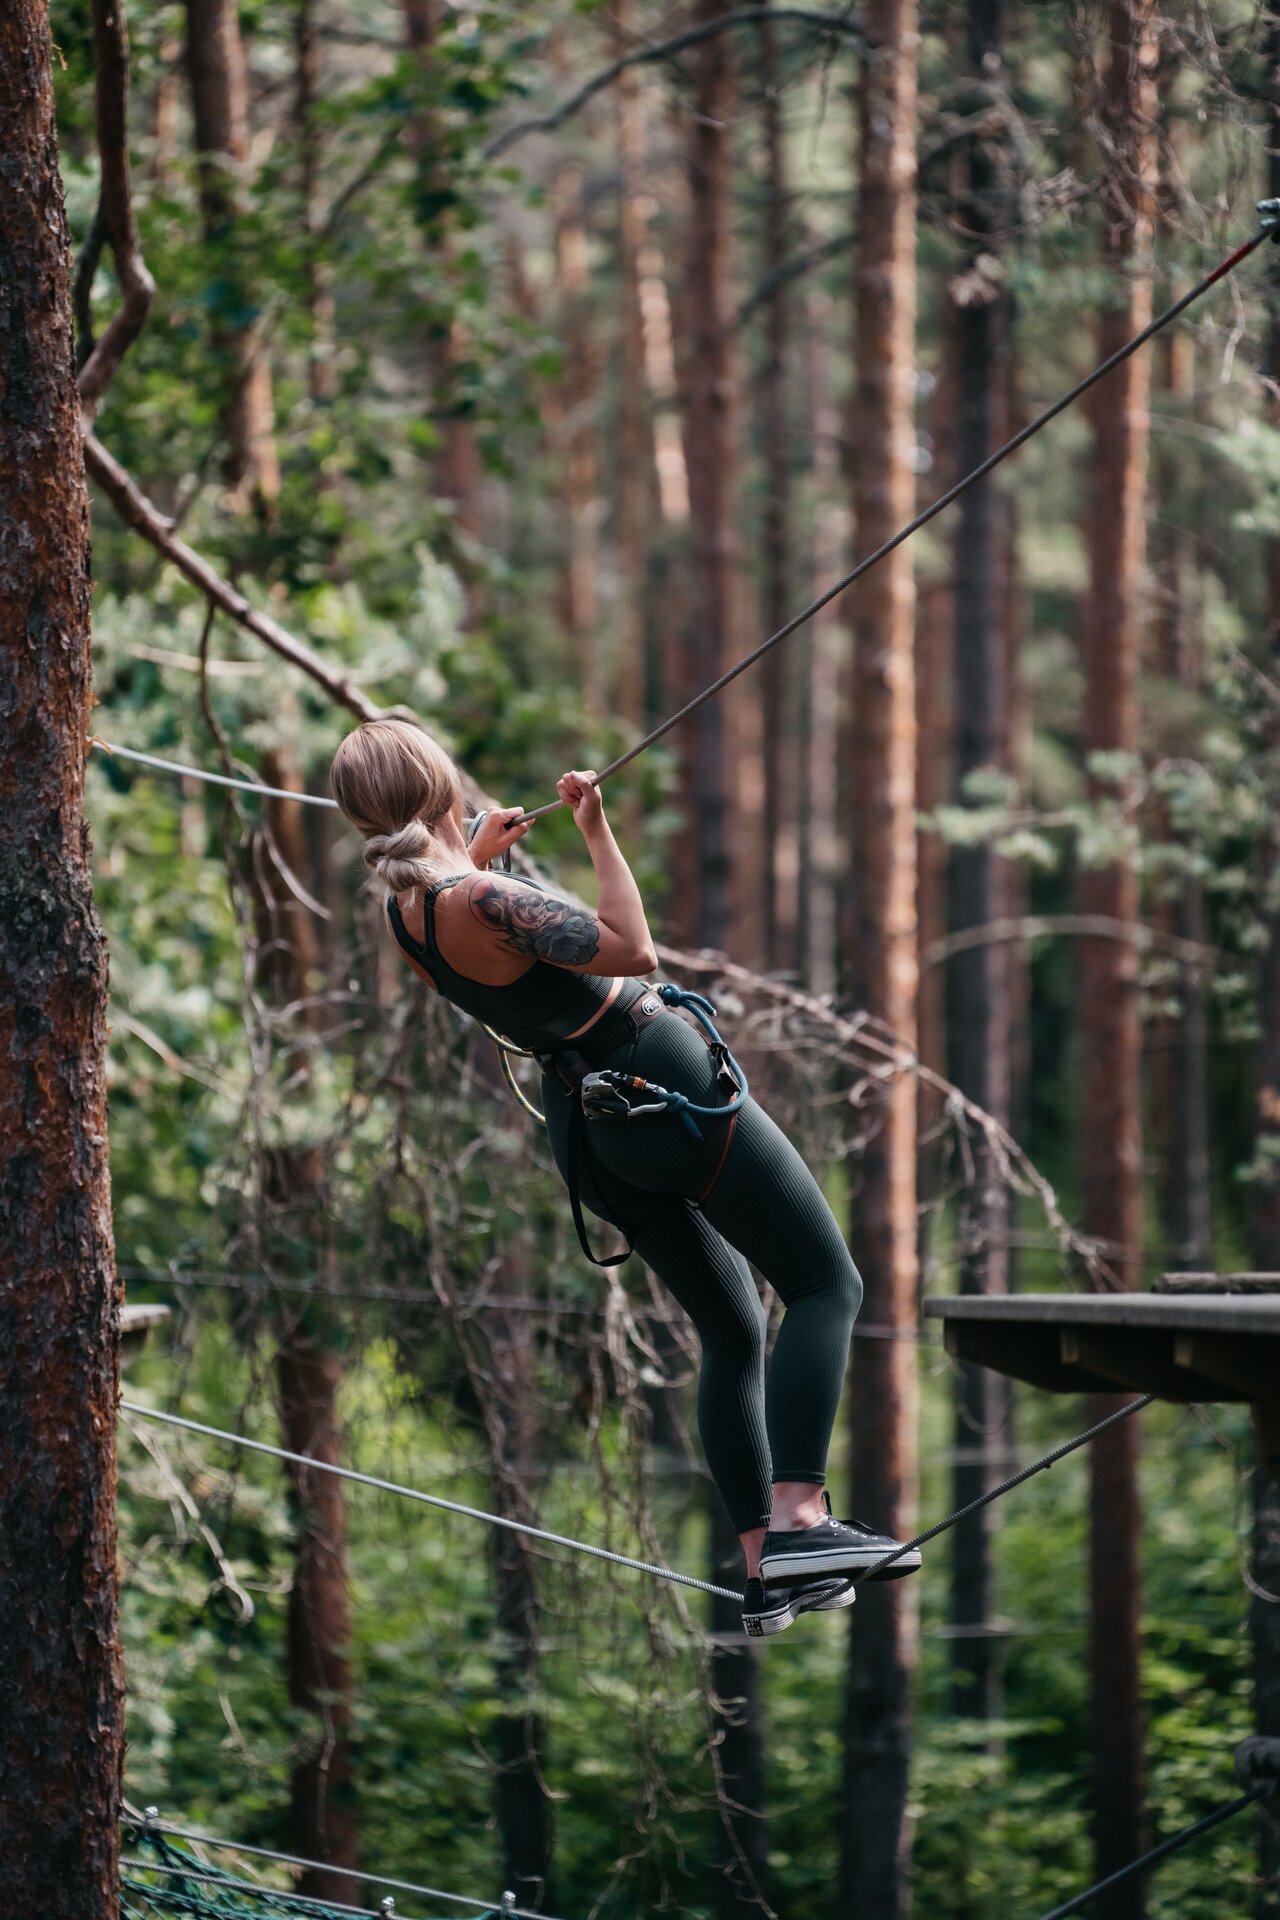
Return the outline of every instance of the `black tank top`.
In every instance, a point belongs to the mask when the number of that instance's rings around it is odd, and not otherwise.
[[[468,1015],[498,1032],[514,1044],[536,1053],[552,1052],[598,1015],[615,984],[614,977],[579,974],[537,959],[516,981],[503,985],[483,984],[459,973],[442,957],[435,935],[434,916],[435,898],[443,883],[437,881],[424,890],[424,939],[419,943],[407,930],[395,896],[387,895],[386,909],[398,946],[425,968],[441,994]],[[625,980],[612,1005],[623,1010],[646,991],[641,981]]]

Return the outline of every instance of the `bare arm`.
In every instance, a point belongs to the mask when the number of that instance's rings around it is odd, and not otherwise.
[[[470,912],[511,952],[576,971],[600,975],[650,971],[657,963],[643,905],[636,884],[605,820],[599,794],[587,775],[569,774],[560,783],[561,795],[573,807],[599,880],[599,906],[596,914],[513,879],[486,874],[469,887]]]

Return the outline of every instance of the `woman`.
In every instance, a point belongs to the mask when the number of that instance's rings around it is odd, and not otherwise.
[[[525,880],[487,870],[527,830],[516,807],[492,810],[468,844],[458,772],[439,744],[412,723],[390,718],[364,723],[343,741],[333,764],[332,789],[344,816],[365,836],[364,865],[385,884],[389,932],[415,973],[460,1008],[540,1057],[550,1143],[560,1174],[596,1215],[620,1228],[688,1314],[702,1342],[697,1418],[708,1464],[742,1542],[748,1572],[743,1627],[754,1637],[783,1631],[801,1612],[842,1608],[855,1597],[850,1581],[898,1544],[858,1524],[836,1522],[823,1492],[826,1458],[862,1288],[859,1275],[817,1183],[784,1135],[749,1096],[740,1100],[724,1076],[725,1058],[638,978],[657,962],[637,884],[614,840],[592,772],[569,772],[557,784],[586,843],[599,886],[595,913]],[[582,1119],[583,1074],[616,1069],[684,1097],[701,1117],[669,1107],[633,1120]],[[756,1263],[786,1307],[765,1379],[765,1315],[746,1260]],[[885,1578],[912,1572],[921,1562],[915,1551],[885,1569]]]

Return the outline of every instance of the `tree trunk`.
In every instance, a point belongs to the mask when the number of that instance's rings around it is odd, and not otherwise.
[[[867,47],[861,78],[858,232],[855,260],[854,498],[859,552],[871,550],[911,516],[914,500],[915,205],[918,32],[916,0],[870,0],[863,13]],[[902,547],[868,576],[856,600],[853,695],[843,760],[850,773],[851,882],[846,896],[844,954],[855,1003],[887,1023],[902,1046],[914,1049],[917,984],[914,649],[915,599],[911,553]],[[909,1910],[907,1790],[910,1752],[910,1680],[916,1659],[917,1623],[913,1582],[898,1580],[865,1588],[855,1613],[847,1681],[843,1878],[877,1920],[897,1920]],[[851,1243],[866,1289],[863,1312],[868,1322],[907,1330],[917,1323],[915,1080],[902,1073],[886,1089],[879,1130],[851,1174]],[[874,1526],[905,1537],[912,1529],[916,1505],[916,1355],[910,1339],[857,1342],[849,1415],[856,1512]]]
[[[291,1759],[292,1849],[327,1866],[305,1874],[298,1889],[313,1899],[359,1905],[359,1884],[342,1870],[358,1865],[358,1836],[350,1739],[354,1702],[351,1656],[352,1621],[347,1564],[347,1519],[343,1483],[331,1475],[289,1466],[297,1504],[297,1532],[288,1624],[286,1677],[290,1702],[304,1722]],[[299,1312],[285,1311],[278,1337],[276,1371],[281,1426],[285,1447],[334,1464],[342,1458],[338,1401],[343,1369],[335,1329],[321,1306],[307,1302]],[[315,998],[318,955],[311,916],[272,866],[264,838],[252,864],[262,987],[277,1008],[293,1006],[297,1039],[286,1061],[295,1088],[304,1087],[309,1074],[307,1042],[320,1026]],[[324,1153],[318,1144],[271,1148],[264,1171],[263,1250],[269,1266],[298,1267],[312,1283],[329,1258],[323,1239],[326,1210]],[[264,801],[264,824],[280,859],[299,880],[308,873],[303,806],[286,800]],[[290,755],[277,751],[263,754],[263,781],[288,791],[303,785]]]
[[[1255,1731],[1270,1738],[1280,1738],[1280,1485],[1265,1461],[1255,1466],[1252,1573],[1254,1585],[1250,1619],[1253,1654]],[[1255,1124],[1259,1148],[1272,1144],[1280,1133],[1280,913],[1271,914],[1268,946],[1262,962],[1259,996],[1260,1039],[1258,1057]],[[1255,1187],[1253,1233],[1255,1263],[1260,1271],[1280,1272],[1280,1176],[1275,1158],[1268,1154],[1263,1162],[1272,1171]],[[1280,1825],[1271,1806],[1259,1811],[1259,1883],[1255,1901],[1255,1920],[1280,1920]],[[1268,33],[1268,195],[1280,195],[1280,17],[1273,17]],[[1280,376],[1280,268],[1272,261],[1267,283],[1269,315],[1264,351],[1265,390],[1272,427],[1277,424],[1276,383]],[[1280,539],[1271,540],[1268,571],[1269,653],[1272,673],[1280,664]],[[1273,836],[1266,867],[1273,869],[1277,850]]]
[[[596,443],[601,366],[594,319],[590,306],[589,240],[584,213],[582,174],[578,168],[566,165],[557,170],[554,188],[559,337],[564,346],[564,364],[555,399],[554,442],[562,476],[566,517],[559,611],[572,645],[578,687],[588,719],[599,720],[606,711],[605,664],[601,646],[599,607],[599,492]]]
[[[650,202],[644,186],[646,142],[639,74],[633,67],[621,74],[615,89],[619,162],[621,177],[618,219],[618,278],[621,356],[614,511],[618,582],[617,654],[614,685],[618,715],[638,733],[646,728],[648,712],[647,630],[644,612],[649,499],[653,475],[653,447],[646,387],[645,325],[641,287],[641,270]],[[617,0],[610,16],[620,45],[630,31],[630,10],[623,0]]]
[[[311,321],[308,348],[308,386],[311,399],[321,404],[334,400],[338,391],[334,359],[334,305],[331,270],[321,254],[321,231],[324,223],[320,191],[320,141],[316,109],[319,96],[319,53],[314,0],[296,0],[294,18],[295,70],[294,120],[299,159],[299,187],[305,248],[306,307]]]
[[[797,799],[797,971],[807,990],[820,997],[834,994],[837,935],[839,693],[848,652],[845,608],[839,600],[829,603],[797,636],[796,670],[800,685],[797,721],[798,792]],[[813,516],[812,563],[814,589],[820,591],[842,572],[849,519],[847,508],[836,499],[841,419],[832,394],[830,340],[833,302],[825,292],[811,289],[807,305],[809,416],[815,503]]]
[[[207,243],[217,255],[226,292],[212,324],[214,351],[227,367],[221,422],[227,445],[222,471],[236,501],[268,515],[281,490],[275,442],[271,370],[250,318],[253,297],[240,280],[232,255],[234,229],[242,209],[249,157],[246,68],[235,0],[186,0],[187,41],[186,55],[199,169],[201,214]]]
[[[678,684],[667,690],[679,705],[715,677],[727,663],[732,637],[732,507],[733,436],[731,371],[730,254],[731,223],[729,130],[734,94],[729,34],[709,37],[693,54],[694,94],[689,120],[687,162],[691,196],[683,312],[687,330],[683,360],[684,441],[692,525],[692,603],[678,662]],[[724,942],[730,925],[730,863],[726,816],[726,704],[719,699],[705,706],[680,729],[680,801],[686,825],[677,847],[676,888],[671,910],[682,940],[706,947]],[[695,0],[694,23],[719,17],[719,0]]]
[[[1009,772],[1007,639],[997,546],[997,505],[991,480],[983,480],[963,495],[956,523],[954,688],[956,775],[962,801],[974,775]],[[959,474],[971,472],[990,454],[1009,308],[1000,283],[997,251],[1003,214],[999,156],[979,137],[967,149],[960,223],[972,235],[950,289],[956,379],[956,466]],[[952,1077],[963,1092],[1007,1126],[1010,1105],[1009,948],[994,941],[955,956],[950,983]],[[951,1708],[958,1715],[989,1719],[997,1712],[998,1646],[984,1630],[990,1622],[993,1509],[988,1507],[958,1523],[952,1535],[951,1626]],[[1007,1292],[1008,1193],[986,1143],[974,1136],[972,1184],[964,1204],[961,1294]],[[960,1363],[956,1376],[952,1508],[958,1510],[980,1497],[992,1482],[991,1446],[1002,1399],[988,1369]],[[1007,864],[990,844],[954,847],[950,859],[952,923],[957,930],[990,924],[1008,913]],[[1002,61],[1001,0],[967,0],[967,69],[976,83],[998,80]]]
[[[49,24],[44,0],[14,0],[0,11],[0,148],[7,160],[0,205],[0,796],[0,1432],[6,1437],[0,1489],[0,1897],[7,1914],[116,1917],[123,1736],[123,1676],[118,1624],[115,1502],[118,1298],[111,1223],[105,1082],[107,953],[93,903],[83,783],[91,700],[89,530],[74,364],[68,234],[58,169]]]
[[[459,409],[456,368],[463,346],[455,315],[443,312],[426,328],[425,351],[430,408],[440,432],[440,441],[434,464],[433,483],[440,497],[451,505],[456,523],[465,540],[456,557],[468,588],[469,611],[473,617],[478,612],[479,596],[474,567],[467,563],[465,544],[479,537],[481,464],[471,423]],[[438,152],[439,138],[432,114],[422,109],[413,117],[411,145],[419,176],[416,204],[418,224],[423,240],[437,268],[447,261],[450,243],[449,223],[442,209],[448,204],[447,183]],[[432,60],[440,0],[404,0],[405,34],[410,51],[425,68]]]
[[[1129,1420],[1094,1443],[1091,1466],[1091,1645],[1094,1729],[1094,1826],[1097,1874],[1108,1875],[1144,1850],[1143,1728],[1140,1695],[1140,1535],[1137,1429]],[[1149,356],[1138,354],[1105,381],[1092,408],[1094,448],[1088,528],[1090,583],[1082,640],[1085,679],[1084,744],[1085,753],[1140,753],[1138,686],[1148,440]],[[1084,939],[1080,949],[1082,1088],[1081,1162],[1084,1230],[1101,1241],[1119,1285],[1135,1289],[1141,1281],[1141,1022],[1136,944]],[[1152,0],[1110,0],[1110,53],[1100,108],[1110,147],[1103,203],[1104,253],[1118,297],[1099,322],[1099,359],[1146,324],[1151,312],[1150,246],[1154,118]],[[1132,924],[1139,919],[1139,882],[1133,859],[1123,857],[1082,876],[1081,910]],[[1143,1889],[1127,1882],[1097,1901],[1099,1920],[1141,1920]],[[1089,1417],[1096,1421],[1121,1403],[1115,1396],[1096,1396]]]
[[[765,496],[762,535],[762,611],[765,630],[776,633],[792,613],[790,462],[787,397],[791,300],[786,285],[776,282],[764,309],[764,357],[760,372],[760,429],[763,446]],[[794,667],[777,647],[762,662],[759,671],[762,778],[760,850],[761,960],[766,973],[780,968],[795,945],[782,926],[779,861],[785,826],[784,811],[792,803],[790,701]],[[759,34],[765,182],[761,261],[762,280],[778,274],[788,253],[787,174],[776,37],[772,24],[763,25]]]
[[[721,1807],[713,1910],[717,1920],[759,1920],[768,1885],[768,1860],[763,1687],[758,1646],[743,1636],[740,1604],[711,1597],[712,1683],[719,1716],[719,1761],[724,1803]],[[741,1547],[715,1488],[708,1484],[711,1534],[710,1579],[734,1588],[743,1580]]]

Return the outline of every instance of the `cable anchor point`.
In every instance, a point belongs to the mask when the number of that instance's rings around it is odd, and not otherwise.
[[[387,1920],[393,1920],[396,1912],[394,1897],[386,1896],[379,1903],[379,1914],[387,1917]]]
[[[502,1893],[500,1901],[499,1913],[503,1915],[513,1914],[516,1906],[516,1895],[513,1891],[507,1890]]]
[[[1273,242],[1280,241],[1280,198],[1266,198],[1255,203],[1261,230],[1268,235]]]

